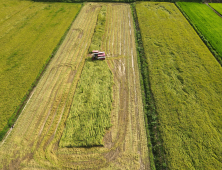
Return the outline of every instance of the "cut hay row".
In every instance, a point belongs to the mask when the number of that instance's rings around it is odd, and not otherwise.
[[[155,102],[158,122],[153,122],[158,124],[163,143],[164,152],[167,162],[156,166],[168,167],[166,169],[222,169],[222,144],[221,140],[222,136],[222,123],[221,119],[222,109],[222,68],[189,23],[183,16],[177,7],[173,3],[147,2],[141,2],[136,4],[137,13],[139,24],[141,30],[145,53],[148,65],[149,75],[149,81],[151,85],[151,89]]]
[[[149,169],[148,153],[144,122],[144,118],[140,90],[139,76],[137,63],[133,24],[133,19],[131,12],[130,5],[126,4],[96,3],[86,3],[73,24],[66,38],[48,67],[35,89],[32,97],[20,117],[16,125],[7,139],[0,149],[0,164],[3,169],[11,168],[34,169],[49,169],[53,168],[62,169],[144,169]],[[104,147],[78,148],[59,147],[59,143],[65,128],[66,122],[72,103],[77,101],[73,99],[77,83],[80,77],[91,41],[99,12],[104,5],[106,8],[106,17],[105,32],[101,46],[101,50],[106,52],[107,56],[107,61],[101,61],[107,63],[114,76],[113,95],[113,100],[111,116],[112,127],[106,133],[103,140]]]

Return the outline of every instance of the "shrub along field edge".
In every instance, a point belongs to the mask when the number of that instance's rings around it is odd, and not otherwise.
[[[0,133],[0,140],[1,142],[4,138],[9,129],[12,127],[21,113],[26,104],[28,100],[31,95],[31,93],[37,84],[41,77],[45,71],[52,58],[53,58],[60,46],[64,40],[68,32],[71,27],[72,24],[78,15],[82,8],[83,4],[81,3],[80,2],[81,6],[80,9],[77,13],[70,25],[67,29],[57,45],[56,46],[52,52],[52,53],[46,61],[42,68],[43,69],[40,69],[39,73],[29,89],[22,99],[21,103],[18,106],[15,110],[11,117],[9,119],[7,124]]]
[[[218,61],[221,66],[222,66],[222,56],[219,55],[216,50],[212,47],[210,43],[199,30],[194,24],[192,21],[180,6],[177,2],[175,4],[180,11],[187,20],[197,33],[202,40],[206,45],[216,59]]]
[[[132,3],[131,6],[132,13],[134,20],[134,26],[136,41],[137,55],[138,65],[140,72],[140,79],[142,98],[144,111],[144,115],[147,137],[147,144],[149,151],[150,166],[151,170],[162,169],[166,169],[166,162],[162,145],[162,142],[158,128],[158,121],[157,114],[155,108],[155,102],[150,88],[150,84],[148,66],[147,61],[145,55],[142,39],[137,16],[135,5],[135,3]]]

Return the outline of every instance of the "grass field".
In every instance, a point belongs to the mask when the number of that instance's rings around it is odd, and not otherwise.
[[[110,116],[112,108],[112,96],[113,92],[112,90],[113,82],[113,78],[112,73],[109,68],[105,61],[92,61],[90,58],[85,64],[79,81],[77,87],[74,97],[69,116],[66,122],[66,127],[64,131],[60,142],[60,146],[63,147],[99,146],[103,145],[103,138],[106,132],[111,126],[111,120]]]
[[[1,96],[0,101],[0,132],[7,124],[9,119],[13,114],[24,99],[23,97],[27,94],[35,80],[39,75],[45,65],[50,58],[53,51],[77,14],[81,7],[81,4],[50,3],[36,3],[29,1],[22,1],[12,0],[8,1],[2,0],[0,2],[1,11],[0,18],[0,92]]]
[[[213,8],[219,13],[222,15],[222,4],[220,3],[209,3],[209,5]]]
[[[51,61],[28,101],[18,120],[6,139],[0,145],[0,169],[88,169],[145,169],[149,169],[149,165],[148,152],[144,122],[144,116],[141,98],[140,84],[139,77],[133,26],[133,19],[129,4],[109,3],[85,3],[55,56]],[[106,72],[112,72],[113,79],[112,88],[112,109],[110,115],[111,127],[104,132],[106,132],[103,138],[103,147],[60,147],[59,144],[65,129],[67,117],[72,115],[72,111],[76,110],[76,104],[81,103],[78,98],[79,94],[76,92],[81,92],[81,84],[90,82],[90,80],[85,80],[89,75],[86,71],[101,69],[106,66]],[[98,19],[99,11],[106,5],[106,21],[104,25],[105,30],[100,48],[107,53],[107,59],[104,61],[97,61],[93,63],[87,59],[88,52]],[[94,87],[92,79],[88,87],[92,87],[97,97],[101,96],[99,89]],[[98,62],[102,62],[100,68],[97,67]],[[81,122],[75,119],[76,124]],[[101,72],[101,77],[105,73]],[[97,77],[90,76],[93,79]],[[106,92],[110,95],[110,91]],[[105,88],[110,87],[110,84]]]
[[[163,142],[168,169],[222,169],[222,123],[221,119],[222,109],[222,68],[190,25],[180,12],[178,8],[172,3],[146,2],[138,2],[136,8],[144,46],[145,53],[147,58],[151,88],[155,102],[160,132]],[[199,12],[195,11],[197,15],[208,10],[203,10]],[[194,4],[194,10],[197,5]]]
[[[220,61],[221,66],[222,64],[222,38],[222,29],[221,24],[222,26],[222,18],[217,15],[212,9],[205,4],[189,2],[177,2],[177,6],[178,4],[182,10],[183,11],[185,12],[192,24],[194,24],[204,37],[211,45],[213,48],[219,55]],[[214,5],[212,6],[216,6],[218,5]]]

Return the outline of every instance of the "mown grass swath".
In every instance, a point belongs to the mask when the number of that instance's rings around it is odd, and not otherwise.
[[[185,15],[190,22],[197,31],[200,36],[205,43],[218,61],[222,66],[222,50],[221,45],[222,47],[222,40],[221,42],[222,36],[222,26],[221,28],[222,22],[222,18],[217,15],[212,9],[205,4],[196,3],[192,2],[176,2],[177,5]]]
[[[213,8],[221,15],[222,15],[222,4],[220,3],[209,3],[209,5]]]
[[[35,84],[35,80],[39,77],[41,73],[52,56],[51,54],[68,28],[75,17],[75,16],[81,7],[81,4],[73,4],[55,3],[51,4],[43,3],[38,3],[23,1],[17,1],[14,0],[10,1],[1,1],[0,5],[4,7],[1,8],[0,29],[1,34],[0,37],[0,81],[0,92],[1,96],[0,101],[0,130],[1,132],[0,139],[2,139],[7,130],[14,122],[17,116],[17,113],[26,99],[30,91]],[[20,10],[10,11],[17,7],[15,6],[20,6]],[[14,12],[12,16],[11,12]]]
[[[96,146],[103,145],[103,138],[107,129],[111,128],[110,115],[112,107],[112,92],[113,78],[112,73],[109,68],[106,62],[97,60],[92,62],[90,57],[86,62],[82,72],[81,77],[77,86],[70,112],[66,123],[66,127],[63,133],[60,143],[60,147],[69,147],[92,146]]]
[[[91,43],[89,50],[89,52],[92,52],[94,50],[101,50],[102,37],[103,36],[105,31],[106,15],[106,6],[102,6],[99,14],[98,15],[97,19],[97,23],[93,37]]]
[[[221,117],[222,111],[222,68],[193,29],[174,4],[169,3],[145,2],[141,2],[136,5],[137,14],[142,36],[145,53],[147,59],[151,89],[154,98],[158,119],[159,128],[167,161],[166,166],[170,169],[222,169],[222,161],[222,144],[221,140],[222,134],[222,122]]]

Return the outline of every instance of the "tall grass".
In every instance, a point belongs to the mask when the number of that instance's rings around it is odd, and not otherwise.
[[[158,124],[163,144],[164,152],[167,161],[165,165],[168,169],[222,169],[222,144],[221,140],[222,136],[222,122],[221,118],[222,110],[222,68],[193,29],[174,4],[170,3],[146,2],[141,2],[136,5],[137,14],[142,35],[142,39],[148,66],[150,84],[155,103],[157,115],[157,121],[153,122]]]
[[[111,111],[112,107],[112,95],[113,75],[105,61],[92,61],[89,58],[86,62],[82,72],[81,77],[78,83],[71,108],[68,118],[66,122],[66,127],[63,133],[60,143],[60,147],[71,147],[92,146],[96,146],[103,145],[103,138],[105,134],[105,131],[111,127],[110,116]]]
[[[105,32],[106,15],[106,9],[107,11],[106,7],[107,8],[106,6],[102,6],[102,7],[99,14],[98,15],[97,20],[97,24],[95,28],[94,34],[92,40],[89,50],[89,52],[92,52],[94,50],[100,50],[100,46],[101,46],[103,40],[102,38]]]

